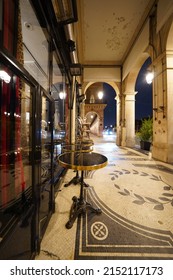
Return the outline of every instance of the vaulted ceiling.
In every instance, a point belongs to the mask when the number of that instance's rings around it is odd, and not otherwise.
[[[84,67],[96,65],[97,66],[111,66],[122,65],[135,41],[138,37],[142,28],[150,13],[154,4],[156,4],[157,0],[76,0],[77,6],[78,21],[74,23],[75,29],[74,35],[71,39],[75,41],[77,47],[74,57],[77,53],[77,59]],[[37,58],[37,61],[46,74],[46,69],[47,61],[45,61],[47,48],[46,39],[35,15],[29,4],[29,0],[20,0],[22,16],[22,20],[23,40],[32,55]],[[25,56],[25,62],[29,68],[33,67],[33,58]],[[46,10],[45,15],[49,14]],[[65,30],[68,26],[64,26]]]
[[[156,1],[152,0],[77,0],[78,18],[77,24],[78,28],[77,38],[78,42],[78,54],[80,62],[84,65],[121,65],[125,59],[136,38],[139,34],[142,27],[151,10],[152,7]]]

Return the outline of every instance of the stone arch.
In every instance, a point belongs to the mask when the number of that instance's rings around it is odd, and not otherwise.
[[[87,89],[93,84],[99,82],[101,82],[109,84],[115,91],[117,95],[120,95],[120,91],[119,84],[115,82],[112,82],[104,80],[104,81],[97,80],[93,82],[84,82],[82,86],[83,94],[85,94]]]
[[[135,64],[126,78],[123,83],[123,92],[134,92],[135,90],[135,86],[137,77],[142,66],[146,60],[149,56],[149,54],[147,53],[143,53],[138,59]]]
[[[171,23],[170,28],[167,36],[166,45],[166,50],[169,51],[173,52],[173,19],[172,21],[172,25]]]
[[[87,122],[91,123],[91,117],[93,114],[93,123],[91,127],[90,128],[91,133],[95,135],[100,136],[102,132],[102,130],[100,128],[100,122],[101,122],[103,117],[100,113],[100,112],[96,110],[93,110],[86,112],[85,117],[84,117],[86,121]]]
[[[141,53],[141,55],[139,56],[131,70],[123,82],[122,89],[123,89],[122,94],[122,109],[121,113],[122,127],[122,140],[121,145],[123,146],[134,147],[135,145],[135,96],[138,92],[135,92],[135,86],[137,78],[137,77],[142,66],[146,60],[149,56],[149,55],[146,51],[145,53]]]
[[[90,129],[92,133],[98,136],[100,136],[102,135],[104,120],[104,109],[106,105],[105,104],[101,104],[89,103],[91,104],[86,104],[85,109],[84,118],[86,121],[86,122],[90,123]],[[97,117],[93,120],[90,119],[92,118],[88,118],[93,114],[97,115],[95,116]]]
[[[101,108],[100,107],[101,103],[100,105],[99,103],[96,109],[97,112],[99,117],[99,135],[103,135],[102,134],[104,123],[104,116],[101,112],[101,109],[102,109],[103,111],[103,106],[105,107],[105,105],[103,105],[102,108]],[[114,89],[116,97],[116,100],[120,100],[120,83],[117,83],[112,81],[108,81],[104,80],[105,81],[101,81],[101,83],[106,83],[112,87]],[[93,84],[98,83],[100,83],[100,80],[96,80],[92,82],[84,82],[82,88],[83,94],[86,94],[87,89]],[[119,125],[120,115],[120,102],[116,102],[115,105],[116,106],[117,122]],[[83,107],[83,118],[90,108],[92,111],[92,106],[88,105]],[[87,96],[86,97],[87,99]],[[95,111],[95,108],[94,109]]]

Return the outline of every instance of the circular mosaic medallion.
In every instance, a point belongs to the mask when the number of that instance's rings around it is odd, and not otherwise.
[[[91,232],[94,238],[98,240],[105,240],[107,238],[108,234],[108,229],[106,225],[104,223],[100,222],[96,222],[92,224],[91,227]]]

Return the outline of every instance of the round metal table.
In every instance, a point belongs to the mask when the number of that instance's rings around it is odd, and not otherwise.
[[[93,142],[89,141],[87,141],[83,143],[71,144],[66,144],[62,145],[62,153],[69,152],[91,152],[93,149]],[[72,184],[76,185],[77,184],[81,183],[81,177],[79,176],[79,172],[77,169],[76,173],[76,177],[75,175],[68,183],[64,184],[64,187],[67,187],[71,185]],[[89,187],[89,185],[84,182],[84,186],[87,187]]]
[[[66,228],[70,229],[78,216],[81,214],[85,213],[88,209],[96,213],[97,214],[101,214],[101,209],[97,208],[95,208],[89,203],[84,199],[84,174],[83,174],[85,170],[94,170],[102,168],[106,166],[108,162],[108,158],[103,155],[98,153],[92,152],[88,153],[84,152],[68,152],[61,154],[58,158],[59,164],[64,167],[70,169],[81,171],[81,179],[80,184],[81,186],[79,199],[75,196],[72,198],[73,202],[70,212],[70,215],[69,220],[66,224]]]

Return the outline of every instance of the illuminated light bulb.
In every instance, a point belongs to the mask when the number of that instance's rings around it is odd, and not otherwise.
[[[101,99],[103,98],[103,93],[104,92],[100,91],[98,93],[98,98]]]
[[[147,84],[151,84],[153,80],[154,76],[155,75],[151,72],[149,72],[148,74],[147,72],[146,79]]]
[[[64,92],[60,92],[59,95],[60,100],[61,99],[65,99],[66,97],[66,93]]]
[[[6,82],[7,83],[9,83],[11,79],[11,78],[6,71],[0,70],[0,78]]]

